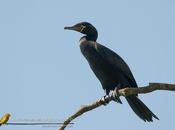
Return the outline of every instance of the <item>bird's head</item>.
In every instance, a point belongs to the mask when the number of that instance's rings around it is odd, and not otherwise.
[[[86,37],[88,40],[92,40],[96,41],[98,34],[98,33],[95,27],[91,24],[87,22],[80,22],[82,23],[78,23],[73,26],[68,26],[64,27],[64,29],[71,30],[73,30],[81,33],[86,35]]]
[[[8,118],[11,116],[9,113],[7,113],[3,115],[3,117]]]
[[[6,113],[6,116],[10,117],[11,115],[8,113]]]

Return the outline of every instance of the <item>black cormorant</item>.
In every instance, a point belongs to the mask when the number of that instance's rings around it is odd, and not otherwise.
[[[110,91],[117,89],[115,88],[120,89],[126,87],[138,87],[136,82],[130,69],[123,59],[113,51],[106,47],[96,42],[98,35],[98,33],[95,27],[91,24],[87,22],[82,22],[73,26],[63,28],[65,29],[77,31],[83,34],[85,34],[80,40],[80,48],[82,53],[87,60],[91,68],[101,83],[102,87],[106,91],[106,95],[109,95]],[[129,104],[134,112],[142,119],[149,122],[153,121],[152,117],[153,117],[157,119],[159,118],[139,99],[137,95],[133,95],[131,96],[127,96],[126,99]],[[121,104],[121,100],[118,98],[115,100]]]

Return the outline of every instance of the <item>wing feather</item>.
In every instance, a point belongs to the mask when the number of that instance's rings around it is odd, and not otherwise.
[[[99,54],[108,62],[115,68],[118,70],[120,70],[122,72],[129,82],[131,86],[129,87],[137,87],[137,84],[131,71],[129,67],[121,57],[113,51],[106,47],[98,43],[97,42],[95,47]]]

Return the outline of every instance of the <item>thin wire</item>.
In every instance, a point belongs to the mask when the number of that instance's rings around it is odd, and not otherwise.
[[[55,122],[51,123],[47,122],[43,122],[29,123],[15,122],[11,123],[6,123],[3,125],[60,125],[64,123],[57,123]],[[71,125],[75,123],[69,123]]]

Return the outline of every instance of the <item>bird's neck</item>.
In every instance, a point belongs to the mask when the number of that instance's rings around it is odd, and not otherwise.
[[[79,42],[81,43],[85,41],[87,41],[86,36],[84,36],[80,38]]]
[[[94,34],[90,35],[86,35],[82,37],[81,37],[80,41],[84,40],[91,41],[96,41],[98,36],[97,34]]]

